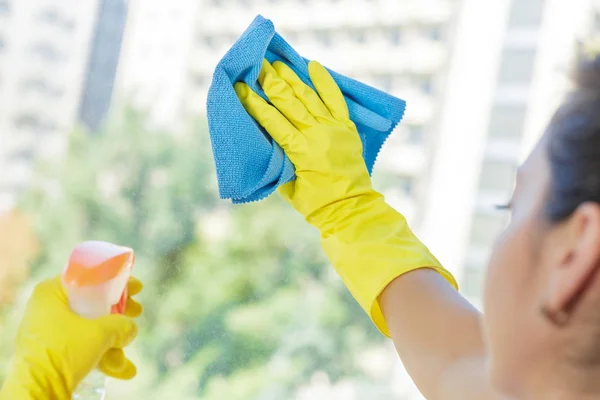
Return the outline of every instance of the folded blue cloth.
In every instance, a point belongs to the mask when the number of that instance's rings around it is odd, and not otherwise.
[[[256,92],[267,99],[257,81],[263,58],[270,62],[283,61],[308,85],[314,88],[310,81],[307,66],[309,60],[302,57],[275,31],[273,23],[259,15],[217,65],[207,99],[207,116],[220,194],[222,199],[231,199],[233,203],[244,203],[264,199],[279,186],[294,179],[294,167],[283,151],[243,108],[233,88],[233,84],[239,81],[245,82]],[[363,143],[363,156],[370,174],[382,145],[404,114],[405,102],[388,94],[337,73],[330,71],[345,97],[352,121],[355,123]]]

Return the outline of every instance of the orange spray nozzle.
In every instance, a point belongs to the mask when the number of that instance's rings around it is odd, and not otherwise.
[[[86,241],[77,245],[73,250],[63,273],[62,280],[64,285],[82,288],[105,284],[130,269],[135,261],[135,256],[132,249],[106,242],[98,241]],[[127,287],[125,287],[122,294],[119,302],[112,307],[112,313],[123,313],[127,297]]]
[[[63,274],[63,282],[68,285],[81,286],[91,286],[101,284],[114,278],[134,263],[135,259],[133,250],[129,248],[105,242],[97,241],[85,241],[76,246],[72,252],[68,263]]]

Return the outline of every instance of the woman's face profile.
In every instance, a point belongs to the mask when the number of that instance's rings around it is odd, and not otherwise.
[[[494,246],[486,277],[484,300],[484,328],[490,356],[489,364],[491,377],[494,384],[509,392],[517,390],[518,380],[530,371],[533,365],[537,365],[549,344],[543,337],[543,321],[540,317],[540,300],[545,289],[543,259],[540,253],[544,251],[543,246],[547,245],[544,230],[543,210],[545,195],[549,181],[549,167],[546,156],[546,138],[543,138],[520,168],[510,206],[512,213],[510,224],[498,239]]]
[[[487,271],[484,295],[484,329],[489,355],[489,371],[492,384],[506,394],[516,394],[544,384],[543,380],[565,368],[565,363],[580,362],[583,366],[591,359],[600,361],[599,341],[600,323],[597,308],[600,303],[600,277],[597,272],[600,267],[600,206],[594,202],[582,202],[567,219],[551,223],[545,210],[551,185],[550,164],[548,158],[548,142],[553,139],[550,132],[544,136],[519,170],[511,204],[512,214],[510,224],[495,243]]]

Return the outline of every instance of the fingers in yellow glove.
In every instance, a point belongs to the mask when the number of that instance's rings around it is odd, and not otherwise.
[[[139,302],[135,301],[132,297],[140,293],[143,288],[143,284],[138,279],[134,277],[130,277],[128,284],[128,298],[126,304],[125,310],[125,314],[127,317],[134,318],[139,317],[143,312],[143,306]]]
[[[136,375],[136,369],[133,363],[125,357],[123,348],[127,346],[133,341],[137,334],[138,330],[136,324],[128,317],[121,315],[110,315],[99,319],[98,322],[104,327],[104,334],[111,338],[107,343],[108,347],[105,350],[98,364],[98,368],[109,377],[126,380],[131,379]]]
[[[130,318],[136,318],[140,316],[143,312],[143,306],[138,302],[131,298],[128,298],[126,303],[126,307],[124,315]]]
[[[129,318],[135,318],[142,314],[143,308],[141,304],[136,301],[131,297],[141,292],[143,285],[136,277],[130,277],[128,284],[128,297],[125,310],[125,315],[109,315],[101,318],[97,321],[103,325],[106,330],[106,334],[113,337],[114,341],[109,347],[98,364],[98,369],[108,376],[119,379],[126,380],[132,379],[136,374],[137,370],[134,364],[130,360],[126,358],[122,349],[130,344],[137,335],[138,330],[137,325]]]
[[[263,63],[264,67],[262,72],[259,76],[259,83],[264,87],[268,88],[267,96],[271,99],[273,96],[271,89],[272,85],[265,84],[265,78],[260,78],[269,75],[274,77],[271,79],[283,79],[292,90],[293,94],[316,120],[320,118],[332,118],[331,112],[319,97],[315,91],[307,85],[294,73],[292,69],[282,62],[276,61],[270,67],[268,63]],[[275,107],[279,107],[275,102]]]
[[[142,291],[143,287],[143,286],[142,282],[138,279],[132,276],[131,276],[128,281],[128,296],[134,296],[138,294]]]
[[[298,151],[297,147],[300,143],[292,143],[312,134],[318,134],[319,130],[309,129],[327,121],[337,121],[350,126],[349,133],[356,136],[354,125],[350,120],[347,106],[342,93],[329,73],[322,65],[315,61],[311,61],[308,68],[317,92],[304,83],[288,66],[281,62],[275,62],[271,65],[263,59],[263,66],[259,75],[259,83],[272,105],[250,89],[245,83],[239,82],[234,85],[234,89],[246,111],[261,125],[286,152],[292,161],[296,165],[294,153]]]
[[[236,93],[245,109],[273,138],[279,145],[287,151],[289,145],[299,133],[295,127],[274,107],[270,105],[261,97],[250,89],[247,84],[239,82],[234,85]]]
[[[300,130],[314,125],[316,121],[314,117],[300,100],[296,97],[292,88],[277,72],[266,60],[263,60],[263,66],[259,75],[259,83],[272,104],[282,113],[293,126]]]
[[[138,331],[138,328],[136,324],[131,318],[124,315],[113,314],[101,317],[95,320],[88,320],[95,326],[100,327],[102,336],[105,337],[106,348],[105,351],[111,348],[123,348],[129,345],[137,335]]]
[[[133,378],[137,375],[137,370],[134,364],[128,359],[126,357],[123,350],[119,348],[112,348],[105,353],[98,365],[98,369],[106,375],[116,379],[128,380]]]
[[[276,108],[270,105],[260,96],[251,90],[248,85],[242,82],[238,82],[234,84],[234,89],[241,103],[250,116],[254,118],[286,152],[293,162],[293,154],[291,150],[291,142],[300,134],[297,130]],[[290,198],[293,196],[295,186],[293,181],[279,187],[278,191],[286,201],[291,202]]]

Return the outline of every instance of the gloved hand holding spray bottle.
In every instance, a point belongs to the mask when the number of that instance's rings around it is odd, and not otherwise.
[[[79,244],[75,247],[65,268],[62,277],[62,282],[67,294],[69,305],[72,311],[85,318],[94,319],[113,313],[124,314],[127,298],[127,285],[135,259],[134,253],[132,249],[100,241],[88,241]],[[71,398],[79,400],[104,400],[106,391],[106,378],[99,370],[95,370],[83,380]]]

